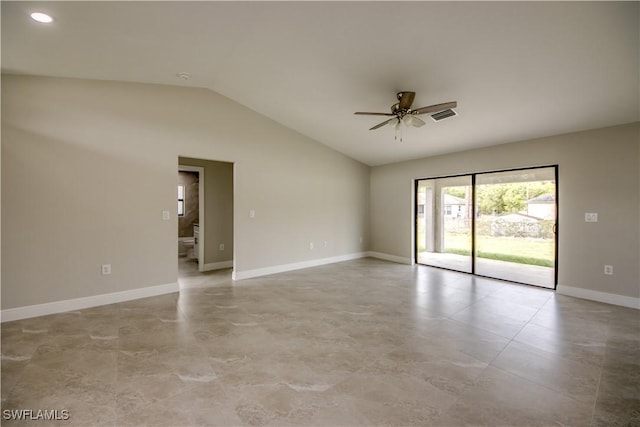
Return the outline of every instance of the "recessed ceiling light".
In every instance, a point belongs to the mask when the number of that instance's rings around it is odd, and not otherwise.
[[[30,14],[30,17],[34,20],[41,23],[50,23],[54,20],[51,16],[41,12],[35,12]]]

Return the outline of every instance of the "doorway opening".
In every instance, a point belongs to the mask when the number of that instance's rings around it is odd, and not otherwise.
[[[176,195],[178,222],[177,254],[178,260],[178,277],[181,288],[185,287],[208,286],[219,280],[230,279],[234,260],[233,210],[234,198],[234,163],[185,157],[179,157]]]
[[[200,237],[200,230],[205,230],[204,221],[204,200],[205,188],[203,167],[180,165],[178,173],[177,196],[179,271],[191,271],[196,270],[200,272],[204,271],[204,254],[205,244]]]
[[[557,166],[540,167],[422,179],[416,180],[415,239],[415,261],[420,264],[459,271],[487,277],[554,289],[557,284]]]

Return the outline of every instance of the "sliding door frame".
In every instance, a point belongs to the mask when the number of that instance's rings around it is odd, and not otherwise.
[[[558,183],[559,173],[559,168],[558,164],[553,164],[549,165],[544,165],[477,172],[418,178],[414,179],[414,216],[413,221],[414,259],[414,263],[420,265],[474,275],[474,276],[487,278],[549,289],[548,287],[532,284],[519,282],[482,275],[476,273],[476,179],[477,175],[481,175],[494,173],[511,172],[549,168],[554,168],[555,190],[555,210],[554,241],[554,277],[553,290],[556,290],[558,283],[558,277],[559,217],[559,187]],[[418,206],[418,190],[420,181],[435,179],[440,179],[461,177],[464,176],[471,176],[471,204],[472,208],[471,217],[471,273],[444,267],[431,266],[426,264],[419,263],[418,258],[418,240],[417,235],[418,231],[417,222],[419,217]]]

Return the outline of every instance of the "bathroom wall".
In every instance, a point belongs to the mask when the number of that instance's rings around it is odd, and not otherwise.
[[[178,217],[179,237],[193,237],[193,225],[199,223],[199,190],[198,173],[192,172],[178,171],[178,185],[183,185],[185,190],[184,199],[185,210],[184,215]]]

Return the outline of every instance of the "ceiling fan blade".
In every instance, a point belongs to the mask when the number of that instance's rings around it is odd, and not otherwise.
[[[411,125],[414,127],[421,127],[426,124],[423,120],[419,118],[414,116],[412,119]]]
[[[441,111],[457,107],[457,102],[453,101],[455,102],[450,102],[439,104],[429,106],[416,109],[411,111],[411,114],[415,115],[428,113],[432,113]]]
[[[399,105],[399,109],[404,110],[408,110],[411,106],[413,102],[415,96],[415,92],[400,92],[398,93]]]
[[[368,115],[387,116],[393,116],[395,115],[391,113],[387,113],[369,112],[356,112],[353,114],[358,115]]]
[[[395,120],[395,116],[394,118],[390,119],[376,125],[369,129],[370,130],[374,130],[379,128],[389,123],[394,120]]]

